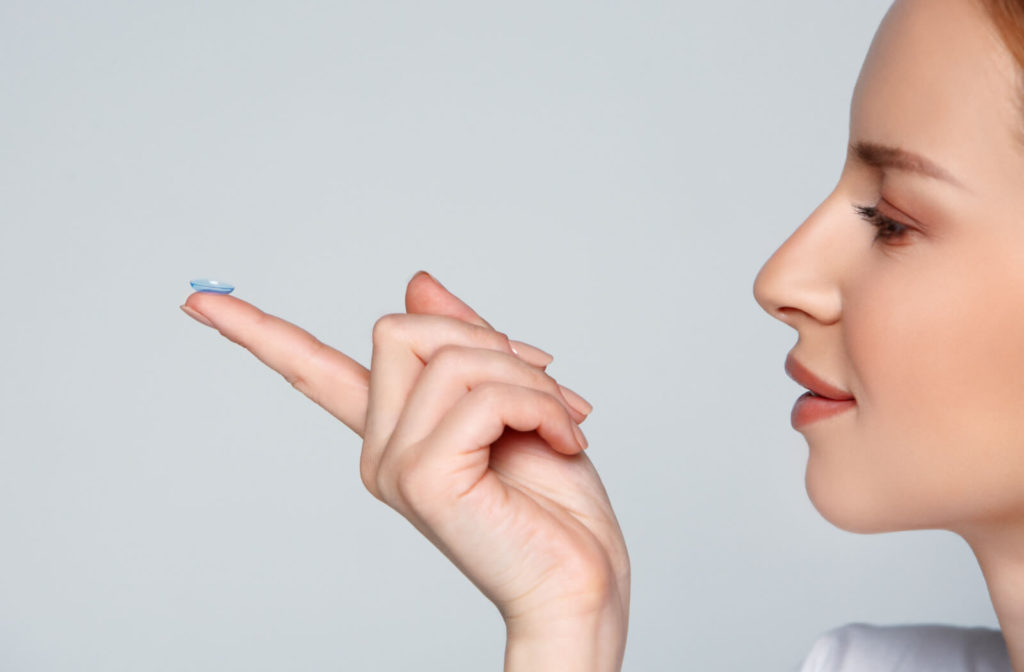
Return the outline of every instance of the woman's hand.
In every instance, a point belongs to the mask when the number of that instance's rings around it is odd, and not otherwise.
[[[404,515],[443,552],[499,607],[508,628],[507,669],[619,669],[624,645],[629,601],[629,563],[621,533],[597,473],[582,451],[585,441],[576,425],[590,409],[586,402],[556,383],[543,369],[550,358],[524,345],[511,343],[424,273],[412,279],[406,295],[409,313],[436,313],[384,316],[373,329],[374,349],[370,371],[291,324],[265,314],[233,297],[193,294],[186,303],[230,339],[245,347],[364,438],[360,472],[367,489]]]

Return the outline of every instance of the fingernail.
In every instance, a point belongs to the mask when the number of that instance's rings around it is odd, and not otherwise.
[[[413,276],[414,278],[421,275],[429,279],[436,284],[441,285],[441,283],[433,276],[425,270],[420,270]]]
[[[572,427],[576,438],[578,442],[582,449],[586,450],[589,444],[583,433],[578,426],[574,423],[572,423]]]
[[[533,365],[541,368],[545,367],[553,361],[553,356],[543,350],[522,342],[509,340],[509,343],[514,354],[515,354],[525,361]]]
[[[578,394],[565,386],[559,385],[560,390],[570,404],[572,406],[585,415],[589,415],[593,411],[593,406]]]
[[[212,322],[210,322],[207,318],[197,311],[187,305],[181,305],[180,307],[182,311],[197,321],[211,328],[215,328]]]

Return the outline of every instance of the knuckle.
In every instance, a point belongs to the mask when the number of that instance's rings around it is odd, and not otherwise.
[[[413,473],[404,471],[392,475],[388,478],[382,480],[381,484],[383,501],[398,512],[407,517],[421,508],[422,503],[425,499],[421,480]]]
[[[489,407],[498,406],[507,399],[507,386],[501,383],[494,381],[485,381],[475,386],[470,393],[476,402],[484,406]]]
[[[305,395],[309,388],[308,383],[303,375],[297,371],[286,371],[281,374],[284,379],[294,388]]]
[[[418,466],[414,464],[396,474],[393,486],[394,488],[396,501],[401,503],[401,509],[406,515],[413,514],[422,519],[429,520],[433,518],[439,504],[444,498],[439,482],[436,477],[436,471],[422,465]]]
[[[403,319],[404,315],[391,313],[381,316],[374,324],[372,332],[372,341],[375,346],[394,339],[396,335],[401,329]]]
[[[474,326],[474,333],[481,344],[485,347],[512,354],[513,350],[511,346],[509,337],[505,333],[496,331],[485,327],[478,326]]]
[[[558,417],[552,414],[564,415],[565,411],[564,406],[556,399],[552,396],[543,392],[538,392],[528,396],[523,402],[526,411],[534,418],[547,418]]]
[[[398,473],[394,483],[396,493],[401,500],[413,506],[418,502],[422,501],[425,488],[425,483],[421,471],[414,469],[404,469]]]
[[[460,323],[459,327],[465,335],[466,342],[474,347],[478,347],[503,351],[511,353],[512,351],[508,336],[491,328],[473,324]]]
[[[375,473],[373,483],[377,494],[377,498],[393,508],[396,508],[396,492],[391,478],[389,478],[388,473],[385,469],[381,468]]]
[[[446,344],[436,350],[428,365],[433,365],[433,368],[441,368],[445,370],[450,370],[459,368],[464,361],[466,356],[465,351],[462,347],[450,344]]]
[[[383,501],[383,497],[379,484],[379,470],[374,460],[369,457],[369,453],[364,442],[364,448],[360,460],[360,478],[365,488],[376,498]]]
[[[537,417],[553,418],[569,415],[565,405],[562,401],[557,390],[550,392],[538,390],[534,390],[523,402],[532,414]]]
[[[538,393],[541,398],[542,405],[561,412],[568,413],[567,403],[564,399],[562,394],[556,384],[548,391],[543,391]]]
[[[373,485],[377,493],[377,497],[388,505],[398,509],[402,500],[399,485],[401,477],[401,467],[397,464],[392,452],[385,448],[385,452],[380,458],[373,476]]]
[[[531,371],[530,375],[534,377],[536,387],[541,391],[557,399],[561,397],[561,393],[557,381],[549,374],[544,371],[537,369],[531,367]]]
[[[376,476],[371,472],[361,471],[360,473],[362,482],[366,490],[376,499],[380,501],[385,501],[377,482]]]
[[[319,396],[315,387],[316,373],[325,354],[329,347],[317,339],[310,339],[303,349],[301,353],[296,356],[293,367],[281,372],[282,377],[295,389],[319,403]]]

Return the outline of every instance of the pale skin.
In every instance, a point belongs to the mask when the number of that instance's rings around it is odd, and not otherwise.
[[[766,311],[796,329],[799,337],[791,355],[822,379],[856,398],[855,409],[801,427],[810,449],[805,485],[818,511],[840,528],[863,532],[934,528],[952,530],[965,538],[980,562],[1016,671],[1024,670],[1024,431],[1024,145],[1018,69],[983,7],[970,0],[898,0],[885,18],[865,62],[851,102],[850,152],[836,188],[767,262],[756,281],[755,295]],[[877,228],[854,210],[856,206],[877,207]],[[928,160],[904,160],[878,147],[900,148]]]
[[[862,532],[934,528],[949,529],[966,538],[981,565],[1016,671],[1024,672],[1024,403],[1024,129],[1017,67],[984,10],[972,0],[897,0],[879,29],[853,94],[848,157],[836,188],[763,267],[754,287],[759,304],[799,333],[791,355],[816,376],[855,399],[852,409],[799,427],[810,447],[806,481],[811,501],[828,520],[845,529]],[[509,341],[427,275],[409,282],[406,316],[388,316],[376,326],[370,371],[296,327],[233,297],[193,294],[185,306],[254,354],[364,439],[360,473],[368,489],[405,516],[452,560],[497,606],[507,626],[506,670],[616,670],[621,666],[628,618],[629,564],[622,536],[598,476],[584,454],[577,428],[590,406],[547,376],[545,353]]]
[[[506,665],[507,670],[616,670],[621,666],[628,618],[629,562],[622,535],[599,477],[583,451],[587,443],[577,426],[592,409],[584,399],[557,384],[544,370],[552,357],[526,344],[508,340],[427,274],[419,273],[410,281],[406,295],[407,315],[387,315],[375,324],[370,371],[297,327],[236,298],[198,293],[189,297],[183,309],[244,347],[364,439],[360,463],[362,480],[370,492],[400,512],[428,538],[497,606],[507,630]]]

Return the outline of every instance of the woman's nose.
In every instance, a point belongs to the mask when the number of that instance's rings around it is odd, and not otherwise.
[[[754,285],[755,298],[764,310],[771,315],[795,328],[808,319],[823,324],[831,324],[839,321],[842,311],[840,284],[844,258],[849,256],[851,240],[844,229],[850,229],[848,219],[841,214],[839,203],[831,196],[785,241],[760,270]]]

